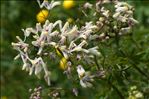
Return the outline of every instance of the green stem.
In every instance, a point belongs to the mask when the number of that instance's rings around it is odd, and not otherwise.
[[[141,50],[141,47],[140,46],[132,36],[131,38],[132,42],[134,43],[137,48]]]
[[[104,55],[102,65],[104,69],[105,66],[105,61],[106,59]]]
[[[132,61],[130,61],[134,68],[135,69],[141,74],[147,78],[148,80],[149,78],[149,76],[144,72],[131,60]]]
[[[137,71],[148,79],[149,79],[149,76],[144,72],[135,64],[133,66]]]
[[[117,93],[120,98],[121,99],[125,99],[121,92],[120,91],[115,85],[110,82],[112,81],[107,82],[111,85],[111,86]]]
[[[96,55],[95,57],[94,55],[94,59],[97,69],[98,71],[99,69],[99,65],[97,59]]]

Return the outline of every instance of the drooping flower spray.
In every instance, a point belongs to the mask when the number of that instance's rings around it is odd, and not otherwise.
[[[80,82],[80,85],[85,88],[94,86],[91,84],[97,80],[94,79],[101,77],[101,78],[106,76],[106,70],[98,66],[101,57],[103,57],[99,49],[98,43],[115,37],[116,36],[122,36],[130,33],[131,29],[137,22],[133,17],[133,7],[125,2],[120,2],[116,0],[113,1],[109,0],[103,0],[96,2],[95,7],[92,6],[94,5],[87,2],[83,5],[84,9],[95,9],[94,11],[93,17],[98,17],[96,22],[91,21],[87,22],[79,28],[77,25],[73,25],[69,22],[65,22],[58,20],[52,23],[47,19],[48,11],[54,9],[54,7],[58,7],[61,3],[60,1],[53,1],[49,2],[45,0],[42,3],[38,0],[37,0],[38,4],[39,4],[40,8],[45,8],[48,10],[42,10],[37,17],[39,23],[37,23],[35,28],[30,27],[22,30],[24,33],[24,38],[16,36],[18,42],[12,44],[13,48],[19,52],[19,53],[15,59],[20,57],[23,62],[22,70],[26,70],[31,75],[35,74],[38,78],[42,77],[43,72],[44,73],[43,77],[49,86],[51,85],[50,79],[52,68],[49,68],[45,57],[48,57],[48,55],[56,55],[60,58],[56,58],[59,62],[60,68],[64,71],[64,75],[66,74],[68,80],[71,76],[73,78],[74,74],[78,76],[78,80],[76,83]],[[36,55],[33,57],[30,56],[31,50],[32,47],[38,49]],[[103,6],[106,4],[112,4],[115,10],[113,11]],[[28,37],[32,37],[34,40],[28,43]],[[90,69],[85,69],[94,67],[98,67],[93,71]],[[49,48],[54,49],[53,51],[45,50]],[[66,0],[63,5],[66,6]],[[47,16],[42,17],[44,13]],[[69,6],[66,7],[69,8]]]

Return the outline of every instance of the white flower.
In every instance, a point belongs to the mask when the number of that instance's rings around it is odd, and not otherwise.
[[[24,33],[24,35],[28,37],[33,30],[32,28],[27,28],[26,30],[22,29],[22,30]]]
[[[15,59],[13,60],[18,60],[16,59],[20,58],[20,54],[19,54],[13,58]]]
[[[93,25],[93,23],[91,22],[87,22],[86,21],[85,26],[82,26],[80,31],[77,32],[79,32],[79,36],[74,40],[83,39],[81,38],[85,39],[88,39],[91,35],[92,34],[96,31],[95,30],[99,29],[98,28],[97,25]]]
[[[49,10],[50,10],[56,6],[61,4],[60,3],[59,1],[54,1],[52,0],[50,4],[48,1],[49,0],[44,0],[41,5],[40,0],[37,0],[38,3],[40,7],[41,8],[45,7],[46,8]]]
[[[129,5],[125,2],[116,2],[115,8],[117,8],[123,6],[127,6]]]
[[[26,37],[30,36],[31,32],[32,33],[37,36],[38,34],[37,33],[42,31],[42,28],[40,23],[36,23],[36,28],[35,29],[31,28],[22,29],[23,33],[24,31],[24,36]]]
[[[124,16],[121,16],[121,15],[117,17],[117,20],[123,22],[127,22],[127,20],[128,18]]]
[[[49,71],[45,73],[45,77],[44,75],[45,80],[49,86],[51,85],[50,78],[51,73]]]
[[[28,52],[27,51],[29,44],[25,43],[24,42],[19,36],[16,36],[16,38],[20,41],[17,43],[12,42],[11,44],[13,47],[15,49],[19,51],[20,50],[24,50],[24,52]]]
[[[27,68],[28,64],[26,63],[24,63],[22,67],[22,70],[25,70]]]
[[[85,88],[89,87],[93,87],[92,86],[91,82],[93,81],[93,76],[91,76],[89,72],[85,72],[84,68],[80,65],[78,65],[77,68],[77,72],[80,79],[80,85]]]
[[[112,1],[110,0],[104,0],[102,1],[103,5],[105,3],[110,3]]]
[[[34,71],[34,67],[30,67],[29,70],[29,75],[32,75]]]
[[[89,53],[90,53],[94,55],[100,56],[102,54],[96,49],[98,49],[97,45],[96,47],[90,48],[88,49]]]
[[[84,27],[82,27],[86,29],[84,30],[89,30],[92,29],[90,30],[95,29],[99,28],[95,25],[93,25],[93,22],[86,22]]]
[[[73,88],[72,92],[73,92],[75,96],[78,96],[78,92],[77,88]]]
[[[94,31],[90,30],[86,30],[88,31],[81,31],[82,33],[81,32],[78,38],[78,39],[81,38],[85,39],[89,38],[90,34]]]
[[[113,16],[113,18],[116,18],[114,19],[118,18],[119,14],[120,16],[120,12],[116,12]]]
[[[42,67],[40,63],[38,61],[38,63],[35,67],[35,75],[38,76],[41,72],[43,68]]]
[[[124,12],[128,11],[128,7],[126,6],[122,7],[118,7],[116,10],[116,12]]]
[[[85,71],[83,67],[80,65],[77,66],[77,71],[79,78],[81,78],[85,75]]]
[[[87,8],[91,9],[93,5],[91,3],[87,2],[84,4],[84,8],[87,9]]]
[[[80,52],[80,51],[88,53],[88,51],[87,50],[82,48],[83,46],[87,44],[88,43],[84,40],[77,46],[75,46],[71,51],[70,49],[70,53],[73,52]]]
[[[85,82],[82,80],[80,80],[80,84],[83,88],[92,87],[93,85],[89,82]]]
[[[67,39],[70,41],[71,41],[78,36],[78,30],[77,26],[74,26],[70,31],[66,31],[68,32],[61,34],[63,35],[69,38]]]
[[[124,27],[126,28],[121,28],[120,33],[119,31],[119,35],[126,34],[130,32],[131,28],[132,27]]]
[[[109,12],[111,11],[107,10],[104,10],[106,11],[102,11],[104,12],[102,13],[105,17],[109,17]]]
[[[23,61],[23,63],[27,63],[28,57],[28,55],[22,52],[20,52],[21,57]]]
[[[131,17],[133,15],[133,11],[129,10],[125,12],[127,13],[126,14],[130,15]]]
[[[128,20],[130,21],[134,24],[138,24],[139,22],[133,18],[129,18]]]

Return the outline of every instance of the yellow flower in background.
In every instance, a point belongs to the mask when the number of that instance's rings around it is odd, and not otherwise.
[[[63,3],[63,7],[66,9],[72,9],[70,8],[74,7],[75,3],[74,0],[64,0]]]
[[[40,23],[44,23],[46,20],[49,14],[48,10],[41,10],[37,15],[36,17],[38,22]]]
[[[5,96],[2,96],[1,99],[9,99]]]
[[[72,23],[74,20],[72,18],[68,18],[67,21],[67,22]]]
[[[60,64],[59,65],[61,69],[65,70],[67,67],[67,60],[64,56],[60,61]]]

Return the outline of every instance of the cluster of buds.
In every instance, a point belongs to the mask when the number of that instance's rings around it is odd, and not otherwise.
[[[62,89],[56,89],[52,91],[47,95],[53,98],[54,99],[61,99],[59,98],[60,96],[59,90],[60,90]]]
[[[132,6],[125,2],[116,2],[115,9],[116,7],[115,12],[113,16],[113,18],[118,20],[119,21],[124,22],[128,22],[132,24],[137,23],[138,23],[133,17],[133,12],[134,10]]]
[[[138,21],[133,18],[133,16],[134,8],[132,6],[125,2],[116,2],[115,9],[115,13],[113,14],[113,18],[117,20],[119,23],[119,21],[123,23],[127,24],[127,27],[122,27],[119,32],[119,35],[122,35],[127,33],[130,32],[132,26],[139,23],[138,22]]]
[[[143,99],[143,94],[138,90],[136,86],[132,86],[131,88],[130,86],[129,95],[128,99]]]
[[[96,3],[96,4],[94,17],[98,17],[97,14],[98,13],[101,15],[98,20],[94,23],[92,21],[88,22],[85,23],[85,25],[80,27],[80,28],[76,25],[72,25],[68,22],[67,21],[64,25],[61,20],[57,20],[57,21],[53,23],[46,20],[46,22],[42,25],[39,23],[36,24],[36,28],[31,28],[21,29],[24,33],[24,40],[23,40],[17,36],[17,38],[19,42],[15,43],[12,43],[12,45],[19,53],[15,59],[21,57],[23,62],[23,66],[22,69],[28,71],[30,75],[34,73],[39,78],[43,70],[44,72],[44,77],[49,86],[50,84],[50,73],[48,65],[45,59],[49,54],[54,56],[56,52],[59,57],[60,55],[60,66],[64,71],[64,75],[65,73],[69,79],[71,75],[71,72],[75,70],[78,74],[78,78],[80,79],[80,85],[83,87],[89,87],[93,86],[91,82],[95,81],[94,80],[93,78],[99,76],[99,74],[95,75],[90,75],[90,73],[86,72],[84,68],[89,67],[93,67],[89,65],[96,65],[96,62],[94,61],[95,57],[100,57],[102,56],[98,49],[99,48],[97,44],[97,39],[106,40],[112,37],[112,33],[120,33],[118,34],[127,32],[127,29],[131,29],[131,26],[129,26],[129,23],[131,23],[130,25],[137,23],[135,19],[133,19],[133,12],[130,10],[133,8],[126,3],[115,1],[111,2],[107,1],[103,2],[100,1]],[[37,0],[37,1],[41,8],[44,7],[50,10],[54,7],[60,4],[57,0],[57,2],[51,1],[51,3],[47,2],[49,1],[44,0],[42,4],[40,4],[39,0]],[[115,10],[116,12],[114,14],[104,7],[101,6],[106,3],[111,3],[115,4]],[[126,24],[130,27],[126,27],[122,25],[118,29],[118,24],[113,24],[114,22],[119,23],[118,21],[120,21],[124,22],[123,20],[119,20],[119,16],[120,17],[125,17]],[[38,50],[34,58],[31,58],[31,52],[32,52],[31,48],[37,48]],[[86,3],[84,7],[92,9],[91,8],[92,4]],[[34,40],[31,42],[27,43],[27,39],[31,36]],[[56,49],[51,51],[47,50],[45,50],[49,48],[53,49]],[[100,76],[105,76],[103,72]],[[76,58],[78,62],[76,62],[75,64]],[[85,64],[82,65],[83,61]]]
[[[35,90],[29,89],[30,94],[32,91],[32,93],[29,99],[41,99],[41,95],[42,87],[40,86],[36,88],[33,89]]]

